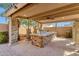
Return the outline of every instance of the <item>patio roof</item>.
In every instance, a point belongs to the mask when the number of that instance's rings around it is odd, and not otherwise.
[[[44,3],[39,3],[35,4],[37,3],[31,4],[32,3],[28,4],[23,4],[25,3],[22,4],[18,3],[20,4],[16,4],[16,7],[18,8],[13,8],[13,7],[6,12],[6,16],[9,16],[10,18],[10,16],[14,18],[27,18],[32,19],[41,23],[51,22],[64,21],[70,21],[74,19],[74,20],[79,18],[78,15],[79,17],[79,4],[67,3],[56,3],[48,4],[50,3],[42,4]]]

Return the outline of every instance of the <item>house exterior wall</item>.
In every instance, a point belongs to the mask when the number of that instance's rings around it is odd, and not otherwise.
[[[9,28],[8,24],[0,24],[0,31],[8,31],[9,29]]]

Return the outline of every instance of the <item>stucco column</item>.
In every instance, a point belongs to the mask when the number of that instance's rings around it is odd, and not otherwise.
[[[42,24],[40,22],[39,24],[39,28],[41,31],[42,27]]]
[[[74,21],[72,29],[72,40],[75,45],[76,39],[76,30],[75,25],[76,27],[76,22]]]
[[[58,36],[58,32],[57,27],[58,29],[57,25],[57,21],[55,24],[55,32],[56,32],[54,36],[57,37]]]
[[[72,39],[76,42],[74,43],[79,46],[79,21],[77,21],[79,20],[75,21],[74,31],[73,36],[74,39]]]
[[[10,17],[8,22],[9,24],[9,45],[11,45],[11,44],[12,34],[11,36],[12,32],[12,28],[11,30],[12,26],[12,21]]]

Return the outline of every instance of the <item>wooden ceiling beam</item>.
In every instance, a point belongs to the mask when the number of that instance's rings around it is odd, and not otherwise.
[[[57,22],[70,21],[75,21],[79,19],[79,14],[74,14],[76,15],[70,15],[62,17],[58,17],[53,19],[41,20],[38,22],[42,23],[46,23]]]

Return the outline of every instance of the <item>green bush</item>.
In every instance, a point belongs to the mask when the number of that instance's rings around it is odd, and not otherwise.
[[[8,42],[8,32],[0,32],[0,43],[4,43]]]

